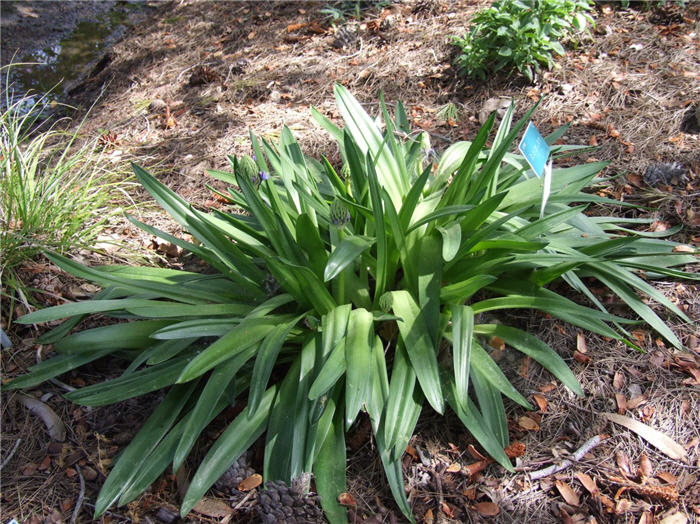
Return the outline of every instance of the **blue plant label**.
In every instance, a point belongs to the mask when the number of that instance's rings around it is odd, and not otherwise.
[[[518,148],[523,155],[538,178],[541,177],[550,154],[550,148],[540,133],[531,121],[528,125]]]

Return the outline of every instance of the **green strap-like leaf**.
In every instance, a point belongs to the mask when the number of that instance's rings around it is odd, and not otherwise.
[[[323,277],[324,272],[328,259],[328,255],[325,247],[319,235],[318,229],[311,220],[308,214],[304,213],[297,218],[296,225],[296,239],[297,241],[308,257],[310,267],[319,278]]]
[[[343,410],[337,410],[329,431],[316,459],[313,470],[316,482],[316,489],[319,495],[322,507],[327,518],[331,522],[341,524],[347,522],[347,509],[338,503],[338,496],[347,491],[346,472],[346,448],[344,434]]]
[[[444,261],[449,262],[454,258],[459,250],[461,239],[461,227],[459,223],[455,222],[446,227],[438,226],[437,228],[442,236],[442,257]]]
[[[138,473],[128,485],[121,495],[118,502],[118,506],[123,506],[136,498],[149,488],[173,461],[179,441],[183,434],[185,425],[187,418],[184,418],[175,426],[149,455],[142,460],[142,464],[138,468]],[[204,425],[207,425],[229,404],[223,400],[219,400],[210,414],[208,419]],[[175,472],[178,468],[173,468]]]
[[[80,405],[91,406],[103,406],[152,392],[174,384],[182,368],[191,357],[184,355],[175,359],[153,366],[104,382],[85,387],[66,394],[65,398]]]
[[[117,324],[89,329],[68,336],[55,343],[54,348],[57,352],[64,354],[77,354],[110,348],[115,349],[143,349],[155,343],[150,337],[153,333],[169,325],[173,321],[155,320],[147,320],[143,321],[135,321],[124,324]]]
[[[406,290],[392,292],[392,307],[396,315],[402,319],[397,322],[401,336],[403,340],[412,365],[425,396],[433,408],[439,413],[444,413],[444,400],[441,388],[440,382],[435,343],[432,338],[418,306],[414,300]]]
[[[520,329],[498,324],[478,324],[474,326],[475,333],[491,336],[498,336],[506,343],[530,357],[549,371],[566,386],[579,396],[583,396],[583,392],[575,376],[561,357],[546,344],[536,337]]]
[[[177,445],[173,458],[173,470],[177,471],[184,462],[199,436],[213,416],[214,410],[238,371],[250,356],[243,354],[239,355],[221,364],[215,368],[209,377],[197,400],[196,404],[184,420],[185,424],[182,436]]]
[[[289,322],[278,325],[266,335],[258,349],[252,373],[248,404],[250,416],[254,414],[260,404],[275,363],[282,347],[286,341],[291,330],[303,316],[303,315]]]
[[[98,359],[112,352],[111,348],[92,351],[90,352],[57,356],[39,363],[29,368],[29,373],[18,377],[7,383],[2,385],[2,389],[21,389],[35,386],[43,382],[61,375],[71,370]]]
[[[509,459],[500,445],[500,441],[489,428],[470,399],[468,401],[468,406],[462,406],[455,401],[454,383],[451,383],[449,391],[448,400],[450,406],[464,425],[492,458],[509,471],[514,471]]]
[[[374,341],[373,332],[373,315],[364,308],[352,310],[348,321],[347,336],[345,347],[346,383],[345,417],[346,427],[350,426],[354,421],[360,409],[368,400],[371,393],[372,362],[373,358],[372,347]]]
[[[195,382],[173,387],[119,457],[101,489],[95,504],[94,518],[98,518],[118,499],[138,473],[139,467],[143,460],[157,445],[172,426],[196,386]]]
[[[326,360],[309,390],[309,399],[314,400],[328,392],[345,373],[346,369],[346,343],[344,338],[339,341]]]
[[[187,320],[180,322],[174,322],[152,333],[151,338],[159,340],[167,340],[190,339],[194,337],[207,337],[212,336],[219,337],[224,335],[240,323],[240,319],[236,318],[204,318],[202,319]]]
[[[358,235],[344,238],[331,254],[324,269],[323,274],[324,281],[327,282],[334,278],[347,267],[358,259],[360,255],[374,244],[376,240]]]
[[[440,291],[440,300],[444,303],[462,303],[467,300],[480,289],[494,282],[498,277],[486,274],[484,275],[477,275],[460,282],[442,287]]]
[[[256,345],[280,322],[289,318],[282,317],[280,318],[264,318],[246,319],[195,357],[182,371],[178,379],[178,383],[187,382],[201,375],[226,360]]]
[[[463,406],[467,406],[472,344],[474,333],[474,315],[473,311],[469,306],[457,305],[452,308],[452,332],[453,362],[455,381],[455,391],[456,401]]]
[[[471,374],[473,386],[485,422],[492,432],[496,437],[501,448],[505,448],[508,444],[508,424],[502,397],[500,391],[490,383],[477,366],[471,368]]]
[[[181,516],[184,518],[206,492],[221,476],[257,439],[265,430],[272,404],[277,392],[277,387],[273,386],[265,393],[255,416],[249,418],[246,409],[232,422],[211,448],[200,465],[191,482],[181,506]]]

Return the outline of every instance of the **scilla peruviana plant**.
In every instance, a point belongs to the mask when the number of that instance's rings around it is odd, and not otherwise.
[[[338,127],[314,110],[314,116],[337,141],[344,164],[340,176],[325,158],[321,162],[305,157],[288,129],[283,129],[278,146],[252,137],[255,158],[229,158],[234,172],[210,172],[233,186],[223,196],[241,212],[197,211],[138,166],[133,167],[143,186],[198,243],[187,242],[132,219],[135,224],[198,256],[216,271],[207,275],[168,269],[105,266],[89,268],[56,254],[50,258],[61,267],[104,288],[92,301],[59,305],[22,317],[24,324],[71,318],[40,339],[53,344],[57,355],[5,387],[29,387],[111,353],[129,363],[121,376],[65,395],[80,405],[102,406],[161,389],[168,393],[114,465],[96,501],[95,516],[133,499],[171,465],[177,471],[208,423],[237,398],[247,404],[213,445],[192,478],[181,508],[185,516],[222,473],[259,438],[265,436],[264,479],[289,481],[312,472],[328,520],[343,523],[347,514],[336,498],[345,490],[345,433],[362,410],[367,412],[391,490],[403,514],[413,519],[402,481],[401,458],[422,410],[453,411],[482,446],[503,468],[513,469],[504,451],[509,439],[502,396],[530,408],[482,346],[483,337],[496,336],[539,363],[579,396],[582,389],[561,357],[537,337],[501,322],[481,322],[484,312],[515,308],[538,309],[576,326],[632,345],[624,328],[634,321],[610,314],[585,284],[584,277],[597,278],[675,347],[682,346],[672,331],[636,293],[641,292],[688,322],[686,315],[637,273],[642,269],[648,277],[699,278],[674,267],[698,262],[692,255],[673,252],[676,244],[630,231],[630,219],[584,215],[586,203],[607,201],[582,191],[605,164],[595,163],[554,170],[551,195],[544,217],[540,218],[541,181],[531,176],[523,158],[508,151],[534,109],[512,126],[513,107],[505,115],[490,148],[485,147],[495,122],[493,114],[472,142],[459,142],[446,149],[436,166],[425,161],[426,136],[411,139],[406,112],[398,102],[393,120],[381,102],[382,126],[339,84],[334,91],[346,127]],[[88,312],[132,321],[69,333]],[[580,305],[548,287],[555,282],[587,297],[591,307]],[[575,147],[557,146],[557,154],[570,153]],[[563,134],[562,129],[547,138],[551,144]]]

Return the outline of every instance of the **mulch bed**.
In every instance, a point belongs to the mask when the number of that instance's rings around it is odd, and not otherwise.
[[[202,209],[215,204],[204,169],[227,169],[226,155],[250,154],[248,130],[274,140],[284,124],[291,129],[307,155],[338,155],[330,139],[311,119],[309,105],[336,119],[332,83],[345,84],[370,111],[376,110],[379,90],[388,102],[403,99],[415,128],[429,131],[438,151],[457,140],[472,139],[479,127],[479,112],[489,98],[514,98],[519,115],[541,97],[545,97],[534,116],[543,133],[570,122],[565,142],[599,146],[582,161],[608,160],[607,176],[619,176],[599,187],[600,194],[649,206],[642,216],[653,217],[652,231],[683,224],[677,240],[697,245],[700,241],[700,137],[687,117],[700,100],[697,3],[625,10],[614,4],[597,4],[592,39],[568,47],[557,68],[539,75],[534,85],[517,78],[495,77],[478,84],[459,79],[451,65],[454,51],[446,36],[465,32],[472,14],[489,1],[402,1],[332,27],[320,12],[323,2],[198,2],[188,0],[162,4],[150,20],[131,29],[111,51],[109,65],[86,79],[76,92],[76,103],[87,109],[99,95],[82,132],[111,132],[112,155],[135,158],[185,198]],[[539,406],[533,413],[508,404],[512,439],[524,444],[524,454],[516,459],[516,475],[489,464],[475,472],[481,458],[458,420],[433,416],[426,409],[404,460],[406,480],[416,517],[426,522],[656,522],[679,511],[694,523],[699,509],[697,495],[700,438],[699,345],[695,326],[671,324],[690,352],[680,355],[645,329],[634,332],[645,353],[639,354],[618,343],[589,334],[581,335],[551,318],[523,313],[520,321],[565,356],[581,383],[587,397],[579,399],[534,364],[496,346],[492,350],[521,392]],[[52,442],[41,422],[16,402],[15,394],[2,393],[2,518],[31,522],[88,521],[111,461],[134,433],[158,397],[139,399],[92,411],[66,402],[60,396],[64,386],[46,383],[30,393],[47,401],[67,427],[65,443]],[[365,426],[359,425],[349,436],[349,491],[358,505],[352,512],[358,522],[401,522]],[[166,521],[179,504],[183,479],[167,474],[136,502],[105,514],[105,522]],[[627,412],[686,447],[687,461],[672,460],[632,432],[604,420],[600,412]],[[34,330],[13,324],[10,333],[16,346],[2,353],[2,376],[13,377],[35,362]],[[561,461],[597,433],[610,436],[575,465],[552,476],[531,482],[527,473]],[[178,257],[129,225],[118,222],[113,229],[137,250],[154,253],[177,267]],[[700,318],[700,288],[687,284],[664,283],[659,287],[693,318]],[[44,264],[37,273],[55,297],[74,297],[77,283]],[[80,387],[115,371],[107,361],[61,378],[68,387]],[[658,182],[644,176],[650,164],[679,162],[684,176]],[[143,206],[139,219],[176,234],[179,229],[154,208]],[[254,521],[253,497],[229,521]],[[449,102],[459,109],[458,119],[443,121],[438,110]],[[652,486],[671,486],[680,496],[663,498]],[[187,520],[220,522],[218,517],[192,513]],[[591,492],[581,474],[596,480],[599,493]],[[214,439],[216,427],[202,439],[202,450]],[[135,189],[131,197],[144,204],[148,197]]]

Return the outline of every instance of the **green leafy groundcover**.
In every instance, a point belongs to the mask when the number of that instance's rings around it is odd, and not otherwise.
[[[520,308],[539,310],[584,329],[633,345],[625,328],[636,322],[610,314],[584,283],[591,277],[604,284],[673,346],[682,347],[677,337],[638,294],[644,295],[689,323],[685,314],[647,282],[652,277],[699,278],[674,267],[698,263],[693,255],[674,252],[675,243],[632,231],[629,226],[647,221],[585,215],[586,204],[611,202],[583,191],[605,164],[595,163],[554,170],[551,197],[540,219],[541,181],[531,176],[523,157],[508,152],[535,108],[513,125],[511,106],[487,148],[495,118],[493,114],[472,142],[457,142],[447,149],[436,166],[427,161],[428,136],[412,134],[401,102],[391,117],[382,99],[379,119],[371,118],[348,90],[337,84],[334,94],[346,127],[339,128],[315,110],[314,117],[336,139],[344,162],[339,174],[328,161],[306,158],[286,127],[277,146],[251,136],[255,157],[229,158],[233,173],[213,171],[209,174],[232,185],[225,196],[232,210],[201,213],[138,166],[133,167],[140,182],[197,243],[189,243],[131,218],[136,225],[193,253],[218,271],[207,275],[169,269],[109,266],[89,268],[56,254],[49,257],[59,266],[104,288],[90,301],[60,305],[28,314],[21,323],[68,320],[40,338],[43,343],[53,343],[57,354],[4,387],[28,388],[111,353],[130,363],[121,376],[65,395],[79,405],[102,406],[166,388],[166,397],[117,460],[97,499],[95,517],[138,496],[170,466],[177,471],[210,421],[235,400],[247,399],[247,406],[215,442],[194,475],[181,507],[185,516],[226,469],[258,439],[265,435],[264,479],[288,481],[311,471],[328,520],[341,523],[348,517],[336,497],[346,489],[344,435],[362,410],[369,414],[378,452],[398,507],[410,519],[412,509],[403,489],[401,459],[422,410],[453,411],[490,455],[509,471],[513,469],[504,451],[509,439],[502,396],[530,408],[483,347],[484,338],[495,336],[535,360],[579,396],[583,392],[564,360],[541,340],[515,327],[486,320],[485,311]],[[89,312],[132,321],[70,333]],[[582,306],[547,287],[556,281],[558,289],[583,295],[592,306]],[[572,154],[576,146],[554,146],[555,155]],[[546,138],[551,145],[564,133],[563,128]]]

